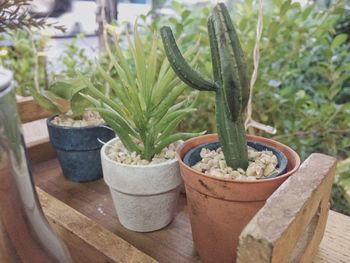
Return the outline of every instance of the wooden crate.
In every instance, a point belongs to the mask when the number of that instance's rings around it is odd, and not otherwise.
[[[168,226],[162,230],[148,233],[138,233],[130,231],[121,226],[116,215],[110,194],[107,186],[103,180],[86,183],[77,183],[66,180],[56,158],[47,154],[47,144],[48,140],[44,138],[45,121],[40,121],[34,124],[36,129],[41,131],[42,137],[37,132],[30,134],[35,130],[23,128],[28,145],[30,158],[33,164],[34,179],[44,211],[50,222],[67,245],[76,262],[151,262],[155,261],[164,262],[201,262],[194,249],[185,196],[181,195],[174,221]],[[349,262],[350,256],[350,218],[335,212],[328,212],[328,199],[330,192],[330,187],[334,174],[335,160],[325,155],[313,154],[303,165],[302,169],[274,193],[265,205],[242,233],[239,249],[239,262],[286,262],[295,255],[294,261],[311,262],[311,257],[316,262]],[[36,151],[31,151],[32,147],[36,147]],[[322,240],[324,228],[325,234]]]

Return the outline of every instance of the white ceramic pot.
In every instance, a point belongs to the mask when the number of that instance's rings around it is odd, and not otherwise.
[[[104,180],[109,187],[120,223],[126,228],[134,231],[143,232],[147,232],[161,229],[170,223],[174,217],[182,179],[179,168],[178,162],[176,159],[153,165],[128,165],[122,164],[110,159],[106,154],[106,148],[119,138],[116,138],[111,140],[102,147],[101,152],[102,167]]]

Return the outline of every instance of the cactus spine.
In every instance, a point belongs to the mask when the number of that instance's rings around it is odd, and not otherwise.
[[[226,7],[222,2],[214,8],[213,15],[208,18],[208,31],[210,42],[214,81],[205,80],[200,74],[190,67],[181,54],[171,30],[168,26],[161,29],[161,34],[166,54],[172,67],[181,80],[193,88],[206,91],[214,91],[216,94],[216,119],[219,138],[227,165],[235,169],[239,168],[246,169],[248,165],[247,149],[243,119],[249,97],[249,83],[246,64],[237,34],[235,30]]]

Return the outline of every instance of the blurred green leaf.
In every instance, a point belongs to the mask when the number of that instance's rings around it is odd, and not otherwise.
[[[348,36],[347,34],[340,34],[338,35],[334,38],[334,39],[332,43],[331,48],[334,49],[340,46],[341,45],[347,40]]]

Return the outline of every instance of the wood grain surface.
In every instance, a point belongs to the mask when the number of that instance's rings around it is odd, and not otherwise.
[[[40,119],[42,119],[52,115],[52,113],[46,110],[41,107],[34,101],[32,97],[20,97],[22,98],[17,98],[17,104],[18,110],[20,117],[22,123],[25,123]]]
[[[46,119],[40,119],[22,124],[22,128],[23,132],[24,140],[27,147],[28,155],[31,164],[35,164],[47,161],[56,157],[56,153],[53,147],[50,142],[46,123]]]
[[[257,262],[265,263],[295,262],[306,263],[311,262],[317,253],[319,245],[322,239],[324,232],[328,215],[330,194],[335,173],[336,159],[326,155],[314,153],[310,155],[303,163],[295,174],[289,178],[273,193],[264,206],[254,217],[244,229],[241,234],[238,250],[238,262],[242,263]]]
[[[74,262],[95,263],[103,263],[107,262],[114,263],[126,263],[130,262],[137,263],[154,263],[156,261],[131,245],[121,238],[115,235],[92,220],[47,193],[41,189],[37,187],[38,195],[44,212],[49,221],[59,235],[65,243],[70,252]]]
[[[63,176],[57,160],[55,159],[43,163],[35,165],[33,171],[35,183],[42,189],[81,213],[131,244],[153,258],[160,262],[172,263],[185,262],[200,262],[193,246],[190,224],[186,204],[186,199],[183,194],[179,200],[178,209],[174,221],[168,226],[162,230],[148,233],[138,233],[130,231],[124,228],[119,224],[108,188],[102,180],[86,183],[76,183],[66,180]],[[329,217],[325,232],[325,236],[322,241],[319,251],[314,261],[324,263],[350,262],[350,217],[345,216],[331,211]]]

